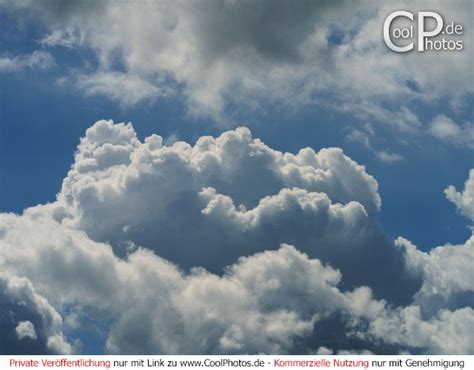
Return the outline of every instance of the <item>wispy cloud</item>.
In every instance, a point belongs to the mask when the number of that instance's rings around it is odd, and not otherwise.
[[[346,140],[352,142],[356,142],[360,144],[365,148],[371,152],[375,154],[376,158],[383,162],[390,163],[398,162],[403,159],[402,155],[397,153],[393,153],[385,150],[380,150],[374,149],[371,143],[370,137],[375,135],[374,131],[370,128],[369,130],[365,129],[352,129],[346,136]]]
[[[458,124],[452,119],[444,114],[440,114],[435,117],[430,124],[428,131],[430,135],[444,142],[458,146],[474,149],[474,123],[470,122],[466,122],[462,124]]]
[[[36,51],[30,54],[12,56],[4,56],[0,57],[0,72],[18,72],[27,69],[34,69],[45,70],[50,68],[54,66],[55,62],[53,56],[49,52],[41,51]]]

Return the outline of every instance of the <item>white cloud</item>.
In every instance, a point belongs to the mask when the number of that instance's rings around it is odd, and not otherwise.
[[[58,307],[67,307],[78,304],[86,310],[92,308],[99,311],[102,317],[113,322],[107,343],[108,350],[114,353],[256,353],[260,352],[275,353],[292,351],[293,339],[311,333],[314,322],[335,310],[343,309],[364,316],[375,314],[382,306],[370,302],[370,292],[357,290],[347,296],[336,288],[342,275],[332,268],[323,266],[318,260],[312,260],[292,247],[284,245],[278,251],[267,251],[241,260],[227,269],[222,277],[211,274],[202,269],[193,270],[189,275],[182,274],[175,266],[143,248],[133,252],[124,260],[117,258],[108,245],[93,242],[80,232],[65,228],[47,217],[30,218],[26,216],[2,215],[1,224],[8,230],[2,239],[1,254],[4,268],[31,277],[40,292]]]
[[[414,304],[419,305],[422,309],[424,314],[432,315],[443,308],[461,308],[466,306],[473,307],[474,303],[474,289],[471,283],[474,279],[474,275],[471,267],[474,262],[474,237],[472,237],[462,245],[447,245],[435,248],[428,252],[422,252],[416,249],[416,247],[408,241],[402,238],[397,239],[397,244],[406,251],[407,263],[413,273],[422,274],[423,283],[420,289],[414,297]]]
[[[105,351],[115,353],[309,353],[329,351],[341,353],[418,351],[424,353],[474,353],[471,277],[472,239],[461,247],[443,246],[424,254],[406,240],[390,241],[377,226],[376,214],[380,204],[376,181],[338,149],[302,150],[297,154],[281,153],[268,147],[243,128],[224,133],[217,138],[201,137],[194,146],[180,141],[165,147],[160,136],[153,135],[140,142],[131,124],[115,124],[101,120],[86,132],[56,202],[27,209],[22,215],[0,214],[0,280],[6,303],[25,302],[14,310],[14,319],[0,317],[0,324],[17,335],[19,323],[29,321],[34,326],[37,341],[0,342],[7,353],[31,353],[34,349],[19,347],[22,343],[39,342],[38,352],[69,353],[79,351],[79,344],[63,332],[82,326],[89,311],[104,325]],[[443,347],[439,339],[441,332],[451,345]],[[201,266],[213,267],[211,273]]]
[[[117,254],[124,255],[132,246],[142,246],[153,250],[159,255],[185,268],[201,265],[216,273],[242,255],[252,254],[263,249],[275,249],[282,243],[293,244],[312,257],[319,258],[342,270],[348,287],[369,283],[378,296],[390,291],[389,299],[408,299],[417,287],[417,282],[404,279],[402,259],[394,246],[379,229],[375,216],[381,204],[376,181],[359,165],[347,157],[337,148],[323,149],[317,153],[307,147],[296,154],[277,152],[257,139],[252,139],[249,129],[241,128],[226,132],[216,138],[202,137],[192,146],[181,141],[165,147],[161,137],[153,135],[140,142],[131,125],[115,124],[109,121],[100,121],[86,131],[86,137],[82,139],[73,164],[55,203],[44,207],[56,220],[70,227],[85,231],[92,240],[110,243]],[[365,253],[364,264],[379,271],[394,286],[392,291],[367,271],[353,268],[355,261],[361,262]],[[43,209],[38,207],[25,212],[34,214]],[[379,268],[382,260],[387,266],[383,269]]]
[[[138,249],[122,260],[114,255],[110,246],[92,241],[81,232],[66,228],[45,216],[41,217],[2,215],[0,222],[7,231],[2,239],[1,255],[4,269],[31,277],[39,291],[59,309],[78,304],[82,311],[93,310],[112,323],[106,346],[111,353],[283,353],[293,352],[296,338],[303,339],[311,334],[315,323],[324,321],[327,316],[340,311],[362,320],[374,318],[384,309],[384,303],[373,301],[370,290],[362,287],[346,294],[337,288],[342,278],[341,273],[315,259],[311,259],[291,246],[285,245],[274,251],[267,251],[243,258],[228,268],[223,276],[214,275],[200,268],[184,274],[173,265],[145,249]]]
[[[52,32],[39,41],[42,45],[50,47],[59,46],[71,48],[77,47],[83,45],[84,41],[82,36],[76,33],[78,30],[59,30],[59,29]]]
[[[101,313],[101,317],[113,323],[108,334],[107,350],[114,353],[293,353],[296,343],[303,343],[312,336],[313,326],[323,325],[333,314],[341,314],[344,318],[339,325],[345,327],[346,334],[338,338],[340,349],[343,353],[355,339],[362,340],[377,353],[377,343],[397,345],[401,348],[418,348],[427,353],[472,353],[473,349],[470,326],[460,326],[473,320],[472,309],[453,307],[451,312],[443,305],[424,320],[417,305],[421,304],[428,312],[432,307],[432,302],[419,299],[414,306],[392,310],[382,301],[374,300],[369,288],[359,288],[346,293],[337,288],[343,279],[341,273],[308,257],[287,244],[275,251],[267,251],[241,259],[235,264],[227,268],[223,276],[211,274],[202,269],[193,270],[190,274],[183,274],[176,267],[145,249],[134,251],[124,261],[117,258],[108,245],[93,242],[80,232],[65,228],[49,218],[34,218],[3,215],[3,223],[7,222],[8,231],[3,241],[7,246],[15,243],[16,249],[2,250],[4,267],[32,277],[39,289],[60,307],[80,304],[83,310],[94,309]],[[426,278],[425,286],[437,282],[454,286],[450,273],[459,268],[447,270],[446,276],[434,274]],[[458,275],[467,290],[470,280],[461,271]],[[443,347],[439,335],[440,331],[452,345]],[[24,238],[26,229],[31,239]],[[446,266],[453,266],[452,261],[446,261]]]
[[[430,132],[432,135],[441,139],[456,137],[460,134],[461,130],[458,125],[454,122],[448,117],[444,115],[439,115],[434,118],[430,128]]]
[[[160,96],[167,95],[169,89],[165,87],[160,87],[156,81],[149,81],[145,78],[118,72],[99,72],[91,75],[80,75],[76,76],[76,82],[78,87],[84,91],[86,95],[104,95],[113,100],[128,106],[134,105],[140,101],[147,100],[153,100]]]
[[[37,339],[37,335],[33,324],[31,321],[20,321],[15,329],[19,340],[20,339],[21,340],[25,338],[29,338],[35,340]]]
[[[388,152],[383,150],[379,151],[377,151],[376,154],[377,158],[384,162],[390,163],[395,162],[397,162],[403,159],[403,156],[399,154],[395,153]]]
[[[410,306],[405,308],[401,308],[387,316],[383,315],[377,318],[370,324],[369,333],[377,338],[382,338],[388,343],[400,344],[413,348],[418,349],[422,348],[425,353],[447,354],[454,355],[454,354],[463,355],[473,353],[474,347],[474,339],[471,332],[474,328],[474,309],[467,307],[452,311],[446,310],[442,310],[434,317],[427,320],[422,318],[422,315],[418,306]]]
[[[9,56],[4,56],[0,57],[0,72],[16,72],[21,71],[25,69],[35,69],[45,70],[50,68],[54,65],[54,61],[53,57],[50,53],[42,51],[35,51],[34,53],[28,54],[11,57]]]
[[[446,195],[447,199],[453,202],[461,213],[470,219],[474,221],[474,169],[470,169],[469,176],[465,183],[463,192],[458,192],[455,187],[451,185],[444,191]]]
[[[26,6],[38,12],[51,32],[42,39],[44,45],[87,47],[96,54],[99,64],[96,70],[87,72],[76,81],[78,87],[88,93],[100,93],[127,104],[134,104],[142,100],[157,99],[166,86],[185,95],[191,113],[225,120],[235,110],[242,114],[261,109],[268,102],[286,106],[314,103],[333,106],[360,118],[386,122],[406,132],[416,131],[421,125],[415,113],[406,106],[408,102],[434,103],[444,99],[457,106],[472,89],[473,73],[468,51],[453,53],[413,53],[401,56],[388,50],[382,41],[381,30],[385,17],[394,10],[391,2],[311,2],[299,2],[297,6],[287,1],[234,2],[209,0],[198,2],[174,1],[146,2],[72,2],[67,6],[59,6],[53,1],[42,7],[31,1],[10,5],[16,9]],[[441,1],[421,1],[405,3],[406,8],[416,10],[428,6],[442,13],[444,18],[464,25],[466,46],[472,35],[469,1],[458,1],[456,8]]]
[[[465,146],[469,148],[474,148],[474,124],[470,123],[465,123],[464,125],[460,125],[455,122],[450,118],[443,114],[440,114],[434,118],[430,125],[429,132],[431,135],[441,140],[460,146]]]
[[[15,341],[0,338],[2,352],[73,353],[79,348],[64,332],[63,318],[72,305],[76,312],[92,312],[107,323],[105,350],[114,353],[288,353],[315,352],[351,353],[413,350],[424,353],[473,353],[472,238],[463,245],[438,247],[425,254],[403,238],[394,243],[380,229],[376,215],[382,205],[375,179],[337,148],[284,153],[269,148],[243,127],[216,137],[201,137],[195,145],[177,141],[164,146],[162,138],[153,134],[141,143],[131,125],[100,121],[86,131],[55,203],[28,208],[21,216],[0,213],[0,302],[12,316],[0,316],[1,333],[13,333]],[[472,65],[467,53],[394,55],[386,50],[378,31],[393,5],[367,3],[263,2],[191,2],[69,2],[60,6],[54,0],[40,5],[30,1],[8,4],[17,10],[26,4],[39,12],[51,32],[39,41],[45,46],[85,47],[98,58],[97,69],[75,72],[70,79],[88,95],[105,95],[128,106],[178,92],[184,94],[191,113],[216,118],[232,115],[231,109],[259,110],[268,102],[286,106],[326,102],[365,121],[383,121],[408,134],[421,130],[422,124],[407,102],[435,103],[445,99],[453,106],[472,92]],[[456,145],[470,145],[471,123],[458,124],[443,114],[436,117],[427,132]],[[39,51],[28,55],[0,58],[0,72],[53,66],[50,53]],[[462,194],[451,186],[445,192],[462,213],[473,219],[472,171]],[[430,2],[445,18],[469,25],[469,1],[452,6]],[[399,160],[398,154],[372,148],[368,137],[360,142],[385,162]],[[36,347],[20,347],[31,340],[18,340],[19,332],[31,338],[34,330]],[[71,327],[80,327],[83,316],[76,314],[64,322]],[[472,35],[466,26],[466,39]]]

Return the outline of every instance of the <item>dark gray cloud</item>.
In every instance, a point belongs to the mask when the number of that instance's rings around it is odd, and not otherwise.
[[[299,47],[314,31],[324,16],[331,11],[339,9],[344,1],[314,1],[306,0],[295,2],[285,0],[276,2],[269,0],[255,2],[250,0],[236,2],[228,1],[212,0],[205,2],[191,4],[190,11],[196,14],[194,25],[201,36],[202,47],[201,52],[207,60],[215,60],[235,48],[253,48],[262,58],[267,58],[271,61],[284,63],[301,62]]]

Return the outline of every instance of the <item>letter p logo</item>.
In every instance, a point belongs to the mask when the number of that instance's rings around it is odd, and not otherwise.
[[[422,12],[418,12],[418,51],[425,51],[424,39],[427,37],[433,37],[439,34],[443,28],[444,22],[442,18],[438,13],[430,11],[426,11]],[[425,31],[425,18],[430,18],[428,17],[436,19],[436,27],[431,31]]]

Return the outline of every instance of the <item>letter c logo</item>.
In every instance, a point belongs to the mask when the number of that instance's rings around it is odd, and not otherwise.
[[[401,53],[410,51],[415,47],[413,42],[405,46],[398,46],[393,43],[390,36],[390,28],[391,24],[395,18],[400,17],[405,17],[413,21],[414,19],[414,14],[410,12],[406,11],[395,11],[388,16],[385,20],[383,27],[383,37],[386,44],[393,51]]]

